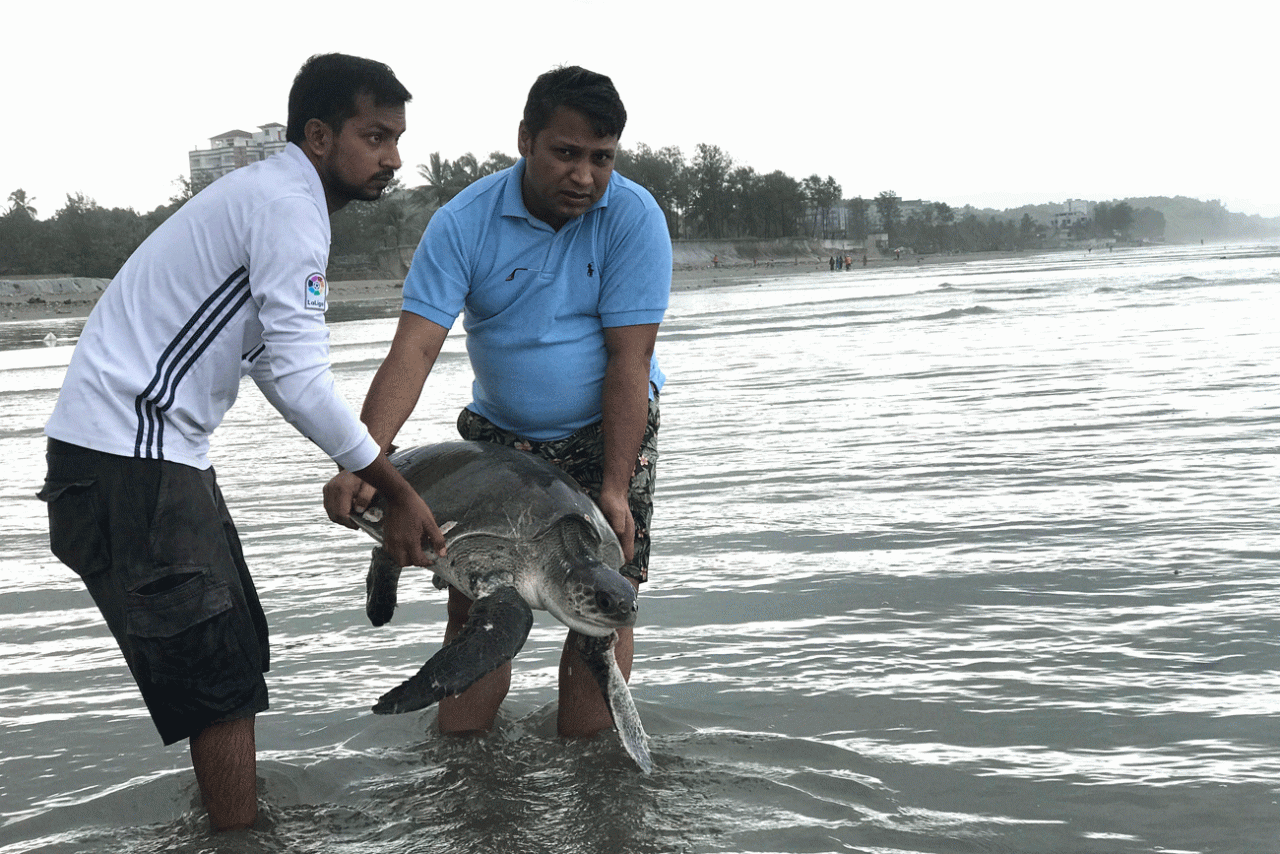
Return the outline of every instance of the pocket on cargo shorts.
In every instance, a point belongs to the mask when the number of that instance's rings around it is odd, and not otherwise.
[[[205,566],[175,566],[170,573],[126,594],[126,629],[137,655],[138,679],[163,692],[173,691],[185,697],[185,702],[212,711],[235,709],[243,705],[257,678],[257,669],[243,650],[233,595],[227,582],[213,579]]]
[[[112,564],[109,541],[100,518],[98,481],[94,478],[81,478],[72,480],[49,477],[37,497],[48,505],[50,549],[57,558],[83,578],[88,578],[105,570]]]

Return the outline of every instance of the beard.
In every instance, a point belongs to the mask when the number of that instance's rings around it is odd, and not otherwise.
[[[354,183],[343,176],[331,171],[327,178],[326,184],[329,190],[340,197],[344,203],[348,201],[378,201],[386,187],[394,177],[394,171],[387,170],[371,176],[362,183]]]

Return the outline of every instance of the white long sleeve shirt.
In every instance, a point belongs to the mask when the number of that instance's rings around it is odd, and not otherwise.
[[[337,395],[330,367],[324,275],[331,239],[324,190],[314,167],[299,148],[290,144],[282,153],[230,173],[199,193],[150,235],[124,265],[98,301],[77,343],[46,434],[62,441],[116,455],[170,460],[201,469],[208,468],[209,437],[236,399],[242,377],[249,374],[284,417],[340,465],[356,471],[372,463],[380,449],[350,407]]]

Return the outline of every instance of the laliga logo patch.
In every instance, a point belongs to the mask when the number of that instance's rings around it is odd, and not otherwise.
[[[317,272],[309,276],[306,281],[305,302],[305,308],[322,311],[326,311],[327,283],[323,275]]]

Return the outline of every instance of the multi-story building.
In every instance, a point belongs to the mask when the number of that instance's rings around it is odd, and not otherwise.
[[[1068,231],[1075,226],[1085,223],[1089,220],[1089,203],[1078,200],[1067,199],[1066,204],[1066,210],[1053,215],[1051,219],[1052,228],[1056,231]]]
[[[270,123],[259,127],[258,131],[252,133],[238,129],[226,132],[210,139],[210,149],[195,149],[189,152],[190,180],[193,187],[202,187],[239,167],[262,160],[284,149],[287,143],[285,139],[286,126],[278,123]]]

